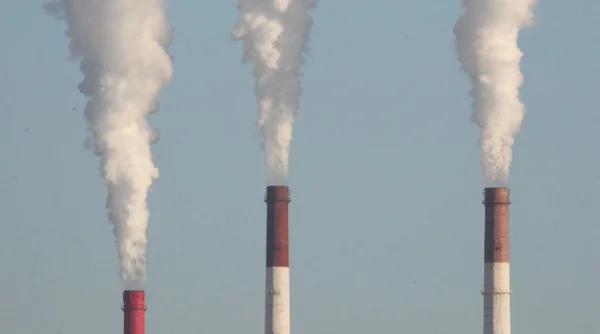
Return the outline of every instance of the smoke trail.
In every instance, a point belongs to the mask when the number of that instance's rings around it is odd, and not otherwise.
[[[462,0],[466,11],[454,27],[458,54],[463,69],[469,76],[473,84],[472,96],[474,100],[472,120],[481,128],[481,136],[479,142],[483,156],[482,165],[486,186],[495,185],[507,185],[510,165],[512,160],[512,149],[515,134],[519,131],[524,115],[524,107],[519,98],[519,89],[523,80],[520,70],[520,61],[522,54],[517,44],[519,30],[530,25],[533,19],[532,11],[537,0]]]
[[[84,76],[79,86],[80,92],[88,98],[85,114],[91,131],[91,139],[95,145],[95,152],[101,159],[102,172],[108,188],[107,208],[117,241],[117,249],[121,264],[121,275],[126,289],[143,289],[146,272],[146,234],[149,214],[146,201],[151,184],[158,176],[158,170],[152,162],[151,143],[157,139],[145,116],[156,106],[158,93],[171,79],[173,72],[171,60],[165,49],[170,45],[172,31],[168,21],[163,0],[56,0],[43,6],[47,12],[67,21],[68,27],[66,33],[70,40],[71,57],[82,59],[80,69]]]
[[[238,8],[241,14],[232,32],[234,40],[243,40],[245,46],[244,61],[250,61],[254,64],[255,92],[258,100],[259,114],[258,127],[263,137],[262,146],[265,151],[267,170],[267,185],[279,185],[287,183],[290,144],[292,139],[292,126],[298,110],[301,92],[300,81],[300,69],[307,46],[312,20],[308,12],[316,7],[317,0],[238,0]]]

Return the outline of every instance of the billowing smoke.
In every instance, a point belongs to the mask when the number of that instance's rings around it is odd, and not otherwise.
[[[164,0],[57,0],[44,6],[47,11],[61,19],[65,19],[68,25],[66,33],[70,40],[70,51],[72,58],[81,59],[80,69],[84,76],[79,86],[79,91],[89,99],[84,113],[88,121],[95,152],[101,159],[101,169],[108,188],[107,206],[109,219],[113,225],[121,267],[121,275],[126,289],[143,289],[146,273],[146,236],[149,214],[147,206],[147,196],[152,183],[158,176],[158,171],[153,162],[150,144],[158,138],[147,121],[147,116],[157,105],[157,97],[162,88],[171,80],[173,72],[171,58],[165,51],[171,41],[172,29],[168,22]]]
[[[523,77],[520,71],[520,61],[523,54],[518,47],[517,41],[520,29],[531,25],[533,18],[533,8],[537,0],[462,0],[466,11],[454,28],[458,53],[462,68],[469,76],[473,84],[472,96],[474,100],[472,120],[481,128],[481,136],[479,142],[482,153],[482,165],[486,186],[499,185],[507,185],[512,157],[512,149],[514,137],[519,130],[524,116],[524,107],[519,97],[519,89],[523,81]]]
[[[290,148],[292,137],[292,126],[299,108],[299,99],[301,94],[300,79],[300,69],[307,46],[312,20],[308,12],[316,7],[317,0],[238,0],[238,8],[241,14],[232,32],[233,38],[244,41],[244,61],[250,61],[254,64],[255,91],[258,101],[259,114],[258,127],[263,137],[262,146],[265,152],[267,169],[267,185],[287,184]]]

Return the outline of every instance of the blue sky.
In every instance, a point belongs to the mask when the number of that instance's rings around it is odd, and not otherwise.
[[[483,234],[482,180],[477,142],[478,129],[470,120],[469,81],[460,71],[453,44],[452,28],[461,13],[459,1],[379,1],[372,6],[352,1],[322,1],[315,12],[309,59],[304,69],[302,101],[291,154],[291,242],[292,332],[325,334],[404,331],[427,334],[457,334],[482,332]],[[162,95],[160,112],[151,118],[162,138],[155,146],[161,176],[151,192],[147,333],[262,333],[264,317],[264,161],[254,129],[257,114],[250,66],[241,64],[242,44],[230,42],[229,34],[238,15],[234,1],[177,1],[170,2],[170,14],[177,38],[170,50],[175,57],[175,78]],[[77,64],[68,61],[65,25],[43,14],[40,0],[0,2],[0,39],[6,42],[0,55],[0,112],[3,116],[0,125],[0,211],[3,222],[0,231],[0,332],[8,334],[35,333],[117,333],[122,330],[121,292],[114,238],[104,210],[106,194],[95,155],[82,147],[87,131],[81,112],[85,103],[76,86],[81,78]],[[521,33],[525,82],[521,95],[528,109],[521,133],[517,136],[511,173],[512,328],[514,332],[558,334],[598,331],[596,283],[600,280],[598,225],[600,144],[597,82],[600,75],[600,3],[590,0],[546,1],[537,6],[538,27]]]

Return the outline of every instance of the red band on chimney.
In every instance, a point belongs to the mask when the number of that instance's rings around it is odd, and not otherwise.
[[[145,334],[145,312],[146,308],[145,301],[145,292],[138,290],[127,290],[123,292],[124,334]]]
[[[509,189],[505,188],[487,188],[484,190],[485,220],[485,263],[509,263],[509,212],[508,207],[510,203]]]
[[[288,186],[267,186],[265,201],[267,204],[267,234],[266,257],[266,267],[289,267],[289,255],[288,206],[290,201],[289,190]]]

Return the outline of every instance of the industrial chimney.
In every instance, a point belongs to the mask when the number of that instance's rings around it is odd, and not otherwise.
[[[266,279],[265,334],[290,334],[290,309],[289,258],[288,225],[288,205],[290,201],[289,190],[288,186],[267,186],[265,200],[267,204],[267,230],[266,253]]]
[[[124,334],[145,334],[145,312],[146,308],[145,301],[145,292],[141,290],[127,290],[123,292],[123,305],[122,309],[124,312]]]
[[[485,188],[484,192],[485,220],[484,263],[484,288],[482,292],[484,299],[484,334],[511,334],[510,311],[510,297],[511,293],[510,286],[509,251],[509,214],[510,194],[508,188]]]

